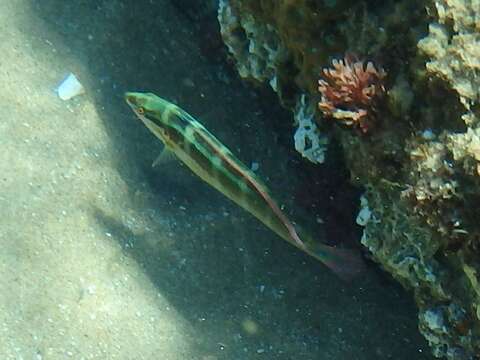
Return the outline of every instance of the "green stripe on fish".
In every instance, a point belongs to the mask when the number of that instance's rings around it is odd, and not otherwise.
[[[256,176],[253,172],[234,156],[232,152],[216,138],[200,123],[189,114],[177,106],[151,93],[127,92],[125,98],[127,103],[153,134],[163,141],[167,150],[172,152],[199,177],[250,213],[285,240],[321,261],[341,277],[348,279],[363,270],[363,261],[358,254],[349,250],[339,249],[316,242],[307,234],[303,232],[299,235],[295,227],[272,198],[267,188]]]

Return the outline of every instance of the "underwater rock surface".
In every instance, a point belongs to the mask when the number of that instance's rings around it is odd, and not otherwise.
[[[218,15],[223,37],[242,77],[268,83],[278,95],[281,103],[295,113],[294,119],[298,126],[298,114],[309,113],[312,103],[319,102],[318,81],[324,68],[330,68],[333,59],[342,59],[348,53],[382,67],[386,72],[384,100],[377,111],[375,127],[364,134],[316,112],[317,124],[304,139],[314,136],[319,140],[300,143],[296,149],[313,162],[322,163],[329,137],[340,142],[353,182],[365,188],[362,204],[363,214],[368,213],[368,219],[362,218],[364,232],[361,241],[373,259],[408,289],[412,289],[419,309],[419,327],[436,357],[451,359],[473,359],[480,351],[480,230],[478,201],[480,197],[480,128],[479,124],[480,54],[480,9],[478,1],[445,0],[441,1],[327,1],[221,0]],[[322,162],[317,160],[311,154],[322,154]]]

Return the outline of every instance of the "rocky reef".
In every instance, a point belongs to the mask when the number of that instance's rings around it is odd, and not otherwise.
[[[323,0],[220,0],[218,14],[222,35],[241,77],[269,84],[278,95],[282,105],[292,110],[295,127],[295,147],[308,160],[321,164],[328,153],[329,138],[340,142],[352,182],[365,188],[358,221],[364,228],[362,243],[368,250],[368,254],[398,281],[413,292],[419,309],[419,327],[436,357],[450,359],[476,359],[480,351],[480,229],[478,201],[480,197],[480,127],[479,100],[480,78],[480,8],[475,0],[376,1]],[[353,77],[376,72],[379,85],[363,81],[355,83],[362,96],[369,100],[373,85],[383,93],[374,106],[365,101],[363,109],[352,111],[351,96],[338,90],[350,107],[345,108],[337,98],[330,96],[329,113],[324,111],[328,86],[335,86],[323,76],[344,65],[353,65]],[[361,131],[339,120],[339,116],[362,115],[375,114],[374,126],[361,127]],[[339,60],[353,57],[366,62],[359,65]],[[337,74],[329,79],[343,77]]]

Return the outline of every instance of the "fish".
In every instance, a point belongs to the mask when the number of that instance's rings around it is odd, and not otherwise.
[[[257,175],[244,164],[196,119],[180,107],[152,93],[134,92],[126,92],[124,96],[126,102],[135,114],[152,133],[163,142],[166,152],[173,154],[200,178],[252,215],[279,236],[294,246],[320,261],[341,278],[345,280],[351,280],[364,270],[364,262],[358,251],[333,247],[317,241],[301,227],[289,220],[285,213],[272,196],[270,191]]]

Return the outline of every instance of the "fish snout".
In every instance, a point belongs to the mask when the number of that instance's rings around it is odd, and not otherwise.
[[[137,98],[134,93],[130,92],[127,92],[124,94],[124,98],[127,103],[131,106],[138,106],[138,103]]]

